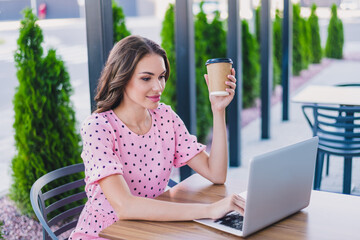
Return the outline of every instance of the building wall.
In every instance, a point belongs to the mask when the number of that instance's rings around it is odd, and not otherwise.
[[[80,17],[80,11],[79,7],[78,0],[36,0],[36,8],[39,9],[39,4],[45,3],[47,7],[46,15],[46,19],[59,18],[76,18]],[[22,10],[27,7],[31,8],[31,0],[0,0],[0,20],[17,20],[22,19]]]
[[[79,5],[77,1],[78,0],[60,0],[62,1],[56,0],[37,0],[37,4],[38,8],[41,3],[45,3],[47,7],[47,12],[46,17],[47,19],[58,18],[78,18],[80,15]]]
[[[24,8],[29,7],[30,7],[30,1],[28,0],[0,0],[0,21],[3,20],[18,20],[22,18],[22,16],[21,12]]]
[[[341,2],[341,0],[301,0],[301,6],[306,7],[311,7],[314,2],[317,6],[318,7],[331,7],[331,5],[335,3],[338,7]]]

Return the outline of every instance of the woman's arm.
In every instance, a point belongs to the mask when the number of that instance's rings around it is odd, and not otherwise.
[[[232,195],[212,204],[175,203],[140,197],[133,196],[130,191],[124,178],[120,175],[111,175],[99,181],[99,183],[107,199],[116,212],[119,219],[124,220],[141,220],[164,221],[182,221],[206,218],[210,218],[214,219],[222,217],[227,213],[234,210],[243,213],[244,201],[236,195]]]
[[[234,97],[236,85],[235,72],[232,68],[232,75],[228,76],[229,80],[226,84],[230,87],[226,89],[229,94],[228,96],[210,96],[211,106],[213,114],[213,130],[212,143],[211,147],[210,156],[204,151],[198,154],[188,162],[188,165],[198,173],[211,181],[216,184],[221,184],[225,183],[227,173],[228,163],[228,149],[226,127],[225,116],[225,112],[226,108],[230,103]],[[206,81],[208,85],[208,79],[206,74],[205,77]]]

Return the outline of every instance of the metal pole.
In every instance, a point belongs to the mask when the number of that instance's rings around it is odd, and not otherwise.
[[[195,68],[194,38],[194,29],[192,8],[193,0],[177,0],[175,7],[175,27],[176,59],[177,63],[176,65],[177,75],[176,77],[177,81],[176,85],[177,91],[177,112],[178,114],[184,122],[191,134],[196,134],[196,101]],[[192,170],[187,166],[185,166],[180,168],[180,176],[182,180],[188,177],[192,174]]]
[[[111,0],[86,0],[85,3],[86,25],[88,55],[89,81],[90,95],[91,107],[91,111],[94,111],[96,109],[96,105],[94,99],[96,92],[97,83],[104,65],[107,59],[109,53],[113,45],[113,32],[112,25],[113,27],[112,12],[112,4]]]
[[[271,18],[270,13],[271,0],[261,0],[261,28],[260,38],[261,46],[260,44],[261,52],[261,112],[262,116],[261,121],[261,138],[266,139],[270,138],[270,110],[271,102],[272,80],[273,69],[272,58],[272,22]]]
[[[241,21],[239,16],[240,4],[239,0],[228,0],[228,22],[227,45],[227,56],[233,60],[233,66],[236,72],[237,84],[236,92],[233,100],[229,106],[227,115],[228,119],[229,133],[229,142],[230,166],[237,167],[241,165],[241,121],[242,99],[242,63],[241,46],[242,48],[241,39]]]
[[[282,30],[282,71],[281,78],[282,76],[282,81],[283,97],[282,95],[283,108],[282,117],[283,121],[289,120],[289,82],[291,77],[292,59],[292,5],[290,0],[284,0],[284,10]]]

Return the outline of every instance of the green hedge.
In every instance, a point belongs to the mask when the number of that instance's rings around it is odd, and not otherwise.
[[[15,121],[14,125],[16,154],[12,160],[12,172],[13,183],[10,190],[10,197],[14,200],[21,212],[33,216],[29,195],[32,184],[41,176],[53,170],[69,165],[81,162],[80,154],[81,150],[80,139],[75,127],[76,121],[70,98],[72,91],[68,74],[63,61],[58,58],[55,50],[49,50],[47,55],[43,58],[43,38],[42,31],[36,23],[37,19],[30,9],[25,9],[24,18],[21,22],[20,33],[17,43],[18,47],[15,53],[15,60],[19,85],[16,89],[13,101],[15,116]]]
[[[280,11],[278,9],[276,10],[275,19],[273,25],[273,84],[274,88],[277,85],[281,84],[281,73],[282,53],[282,19],[280,15]]]
[[[115,0],[112,0],[112,6],[113,24],[113,42],[115,43],[128,36],[132,34],[130,32],[126,27],[125,20],[125,16],[121,7],[116,4]]]
[[[311,38],[310,26],[308,22],[305,18],[301,18],[302,24],[302,35],[304,39],[303,52],[304,50],[304,69],[307,69],[310,63],[311,63],[312,57],[311,46],[310,46],[312,41]]]
[[[298,4],[294,4],[293,7],[293,32],[292,61],[293,75],[297,76],[298,75],[299,75],[301,70],[304,69],[305,64],[304,62],[305,60],[303,47],[305,43],[304,44],[304,40],[302,28],[302,20],[300,14],[300,5]]]
[[[341,59],[343,56],[344,35],[342,22],[337,16],[337,8],[335,4],[333,4],[331,10],[331,17],[328,28],[328,35],[326,43],[325,52],[326,57],[331,58]]]
[[[174,110],[177,106],[176,95],[176,57],[175,52],[176,54],[175,43],[175,14],[174,5],[170,4],[165,14],[164,20],[163,20],[162,24],[161,37],[162,41],[161,45],[166,52],[170,65],[171,71],[170,69],[170,74],[169,78],[166,83],[166,88],[162,95],[161,100],[166,104],[171,105]]]
[[[319,27],[318,18],[316,14],[316,4],[313,4],[311,10],[311,14],[308,20],[309,28],[310,28],[311,38],[310,49],[311,47],[312,57],[311,62],[314,63],[320,63],[322,58],[322,52],[320,36],[320,32]]]
[[[256,37],[251,34],[249,30],[249,26],[247,20],[242,20],[242,62],[243,66],[242,67],[243,71],[242,73],[243,95],[242,99],[244,108],[251,107],[253,106],[255,99],[259,96],[260,82],[260,66],[259,46]]]
[[[205,63],[208,58],[209,60],[209,43],[212,41],[209,39],[215,37],[211,35],[211,27],[207,20],[207,17],[203,9],[204,2],[200,2],[200,11],[195,17],[194,27],[195,43],[195,62],[196,70],[195,68],[196,80],[196,108],[197,116],[196,114],[197,124],[197,135],[200,142],[206,142],[206,138],[212,124],[212,117],[209,96],[208,88],[204,79],[204,75],[206,71]],[[217,57],[221,57],[219,56],[213,56],[210,58]]]
[[[280,58],[281,60],[281,55],[280,56],[278,55],[281,54],[281,30],[282,21],[280,17],[280,13],[277,9],[276,13],[276,17],[274,22],[273,23],[273,57],[272,55],[273,63],[273,78],[272,80],[273,84],[273,89],[274,89],[276,85],[281,83],[281,71],[280,67],[281,61],[278,60],[279,56]],[[255,11],[255,30],[256,38],[259,46],[259,54],[260,56],[261,38],[260,34],[261,30],[261,25],[260,27],[261,19],[261,6],[258,6],[256,10]],[[261,67],[260,70],[261,72]]]

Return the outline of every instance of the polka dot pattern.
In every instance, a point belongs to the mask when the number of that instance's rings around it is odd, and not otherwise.
[[[88,199],[76,228],[69,239],[98,239],[99,228],[103,229],[110,225],[118,219],[113,209],[103,193],[98,183],[99,179],[115,174],[121,174],[127,183],[131,192],[135,196],[154,198],[163,193],[168,183],[172,167],[180,167],[184,165],[197,154],[205,149],[204,145],[198,143],[197,138],[189,133],[180,117],[168,105],[160,104],[156,110],[149,110],[152,118],[152,127],[145,135],[140,135],[133,132],[118,118],[112,110],[101,113],[94,113],[85,120],[82,126],[81,133],[83,141],[83,149],[82,156],[85,166],[85,180]]]

